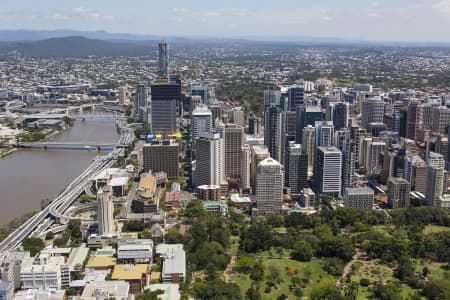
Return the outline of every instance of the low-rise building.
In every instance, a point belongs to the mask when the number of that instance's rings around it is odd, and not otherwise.
[[[15,300],[64,300],[66,299],[65,290],[49,289],[44,290],[40,289],[28,289],[30,290],[25,290],[19,291],[15,294],[14,299]]]
[[[365,212],[373,209],[374,197],[374,191],[369,188],[346,188],[344,195],[344,203],[345,207],[354,209]]]
[[[61,256],[57,257],[53,257],[45,253],[39,255],[37,258],[31,257],[23,261],[21,266],[20,275],[23,289],[60,289],[69,286],[70,282],[70,277],[69,266],[65,263],[65,259]]]
[[[172,245],[164,244],[159,244],[156,249],[156,253],[159,254],[162,260],[163,267],[162,268],[161,278],[163,283],[176,283],[185,282],[186,274],[186,265],[185,252],[182,244],[176,244]]]
[[[115,266],[111,278],[114,280],[120,280],[127,281],[130,285],[130,293],[135,294],[142,292],[143,288],[147,285],[148,281],[148,264],[134,264],[136,265],[128,264],[121,264]]]
[[[153,241],[150,239],[131,239],[129,240],[119,240],[117,250],[117,258],[119,263],[151,263],[153,254]]]
[[[158,295],[158,299],[163,300],[177,300],[181,299],[181,296],[179,292],[179,285],[177,284],[164,283],[162,284],[151,284],[150,283],[149,288],[151,291],[155,291],[159,290],[163,291],[163,294]]]
[[[77,299],[84,300],[104,300],[109,299],[124,300],[128,300],[134,298],[129,294],[130,290],[130,284],[125,281],[106,281],[104,282],[92,282],[86,285],[81,296]]]

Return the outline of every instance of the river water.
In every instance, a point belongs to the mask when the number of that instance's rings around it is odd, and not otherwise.
[[[41,199],[51,199],[86,168],[97,154],[95,151],[65,150],[19,150],[12,154],[0,159],[0,225],[4,224],[18,216],[31,211],[40,209]],[[91,142],[112,143],[117,142],[119,135],[116,130],[115,119],[111,114],[106,118],[87,117],[84,122],[79,120],[67,131],[50,140],[57,142]]]

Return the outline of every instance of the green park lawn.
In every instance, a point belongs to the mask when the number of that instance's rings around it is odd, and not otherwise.
[[[356,262],[357,270],[353,273],[351,277],[351,281],[359,284],[359,283],[362,278],[366,278],[370,280],[370,286],[376,286],[377,282],[382,281],[386,283],[391,282],[399,282],[398,279],[393,277],[393,269],[388,266],[382,264],[377,259],[373,262]],[[401,288],[402,297],[405,299],[409,299],[414,293],[414,290],[405,284],[403,284]],[[358,290],[358,299],[367,299],[371,294],[368,287],[364,287],[360,286]]]
[[[291,299],[298,299],[289,289],[289,285],[291,285],[291,278],[288,274],[288,269],[297,271],[297,276],[301,278],[306,278],[308,272],[310,282],[302,290],[304,296],[309,296],[311,291],[311,286],[324,278],[330,277],[323,269],[321,260],[315,260],[308,262],[301,262],[289,259],[262,258],[265,271],[265,278],[260,284],[260,292],[263,299],[268,300],[277,299],[280,295],[285,294]],[[242,274],[237,274],[232,277],[232,281],[236,282],[240,286],[242,294],[245,296],[246,292],[251,285],[251,281],[248,275]],[[280,283],[277,288],[273,287],[269,293],[265,293],[266,283],[269,281],[276,282],[271,279],[271,274],[275,268],[280,275]]]

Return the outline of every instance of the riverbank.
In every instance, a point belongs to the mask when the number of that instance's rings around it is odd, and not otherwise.
[[[0,227],[0,242],[4,240],[8,235],[19,227],[27,220],[33,216],[37,213],[37,211],[33,211],[33,212],[26,213],[16,218],[4,225]]]
[[[42,139],[38,140],[40,142],[47,141],[64,133],[71,128],[74,124],[74,122],[70,122],[72,123],[67,124],[60,129],[58,129],[54,130],[49,133]],[[18,148],[10,148],[12,149],[8,149],[5,151],[0,151],[0,159],[12,154],[18,150]]]

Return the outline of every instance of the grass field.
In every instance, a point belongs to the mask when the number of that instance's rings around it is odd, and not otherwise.
[[[380,281],[387,283],[390,282],[395,282],[399,283],[398,279],[393,277],[393,270],[388,266],[381,264],[378,260],[373,262],[364,262],[366,263],[359,262],[355,263],[358,267],[356,271],[351,275],[351,281],[359,284],[359,283],[362,278],[366,278],[370,280],[370,286],[374,286]],[[364,287],[360,286],[358,290],[358,299],[368,299],[371,294],[368,287]],[[403,299],[409,299],[414,293],[413,289],[406,285],[402,285],[401,291]]]
[[[322,262],[319,260],[314,260],[310,262],[300,262],[289,259],[281,259],[263,258],[262,260],[265,270],[265,277],[263,281],[260,285],[260,292],[263,300],[268,300],[277,299],[280,295],[285,294],[291,299],[298,299],[289,289],[289,285],[291,285],[291,278],[287,270],[296,271],[298,277],[310,279],[310,281],[302,291],[304,296],[309,296],[311,291],[311,286],[324,278],[331,277],[322,269]],[[248,275],[238,274],[231,278],[235,282],[240,286],[242,294],[245,295],[246,292],[251,285],[251,281]],[[265,293],[266,282],[270,281],[274,282],[270,275],[275,272],[279,274],[280,282],[277,288],[273,287],[269,293]]]
[[[433,225],[427,225],[424,230],[424,233],[427,234],[435,233],[444,232],[450,231],[450,227],[441,226]]]

